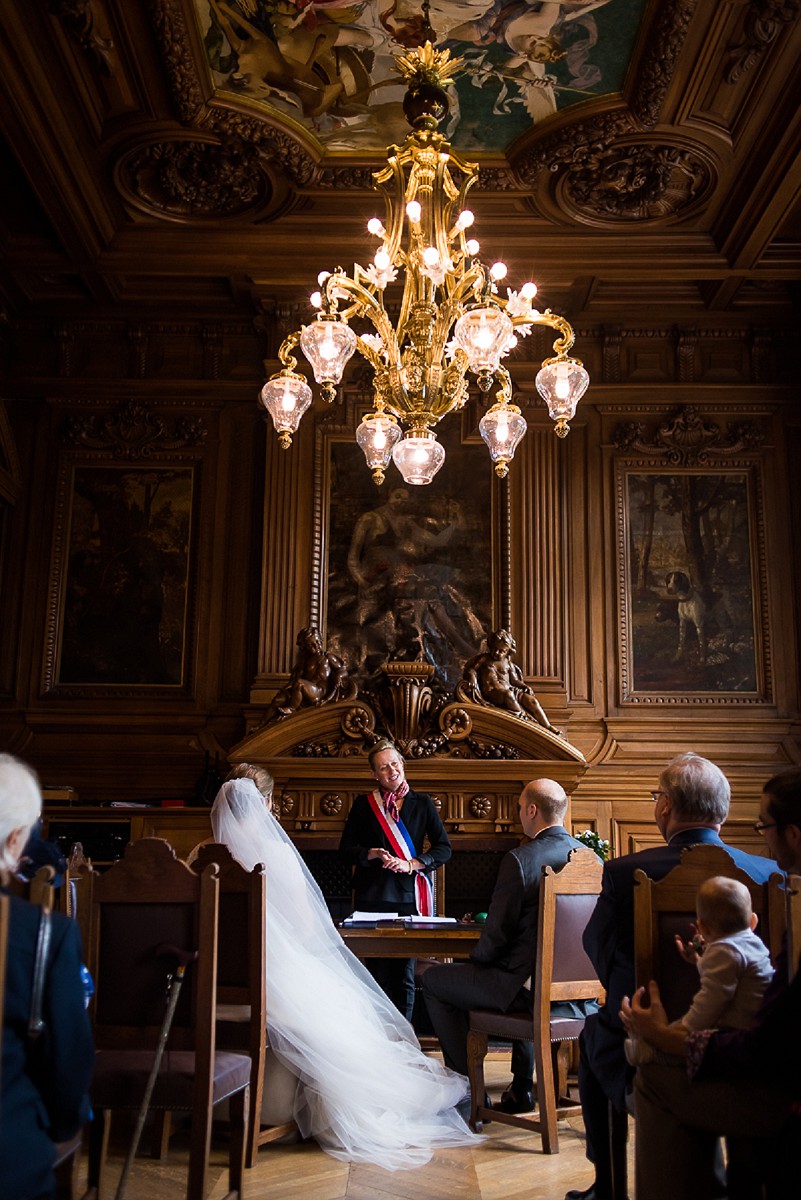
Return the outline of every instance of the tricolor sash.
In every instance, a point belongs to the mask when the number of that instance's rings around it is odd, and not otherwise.
[[[402,820],[394,821],[385,810],[380,792],[377,790],[369,794],[368,798],[375,815],[396,856],[409,862],[416,857],[416,851],[411,837]],[[418,914],[422,916],[432,916],[434,912],[433,891],[430,881],[425,873],[421,871],[415,873],[415,896]]]

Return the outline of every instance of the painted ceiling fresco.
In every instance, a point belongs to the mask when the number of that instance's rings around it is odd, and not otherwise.
[[[401,108],[404,86],[393,68],[393,56],[425,41],[421,0],[193,0],[214,86],[221,93],[265,105],[274,119],[303,127],[325,151],[357,153],[404,141],[408,129]],[[430,0],[430,20],[438,45],[466,61],[451,95],[451,112],[443,132],[458,149],[475,153],[504,151],[520,136],[556,112],[587,99],[621,91],[646,0],[534,0]]]

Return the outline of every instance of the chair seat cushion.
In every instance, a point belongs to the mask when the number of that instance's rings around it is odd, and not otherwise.
[[[533,1040],[533,1023],[531,1014],[523,1012],[503,1013],[491,1010],[471,1010],[469,1014],[470,1029],[496,1037],[512,1040]],[[584,1018],[553,1017],[550,1022],[550,1041],[571,1040],[578,1038],[584,1025]]]
[[[96,1053],[95,1071],[91,1089],[91,1104],[100,1109],[140,1108],[154,1060],[153,1051],[101,1050]],[[195,1099],[195,1054],[190,1051],[170,1051],[163,1057],[150,1104],[151,1108],[175,1111],[181,1110],[192,1111]],[[214,1058],[212,1105],[242,1089],[250,1083],[251,1061],[248,1056],[218,1051]]]

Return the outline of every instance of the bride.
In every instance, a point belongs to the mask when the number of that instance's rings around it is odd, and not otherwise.
[[[235,778],[221,785],[210,816],[215,841],[226,845],[235,859],[248,871],[260,862],[266,866],[268,894],[267,939],[267,1026],[272,1050],[298,1079],[293,1116],[303,1137],[313,1137],[326,1152],[339,1159],[375,1164],[390,1170],[423,1166],[437,1147],[469,1144],[477,1140],[455,1108],[468,1095],[468,1081],[423,1054],[412,1028],[346,946],[334,926],[320,890],[293,845],[270,811],[271,798],[261,794],[252,778]]]

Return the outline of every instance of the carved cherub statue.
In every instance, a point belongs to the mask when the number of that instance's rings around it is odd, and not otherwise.
[[[262,726],[275,719],[287,716],[303,707],[320,705],[335,700],[354,700],[357,694],[357,684],[349,678],[346,664],[336,655],[324,650],[319,632],[316,627],[310,626],[302,629],[297,638],[298,658],[286,687],[278,691],[268,708]]]
[[[547,730],[561,737],[561,732],[551,724],[532,690],[525,682],[520,668],[511,660],[511,656],[516,650],[516,644],[511,634],[505,629],[500,629],[487,636],[487,650],[474,656],[466,662],[463,672],[463,678],[456,688],[456,695],[460,699],[506,710],[523,719],[534,720]]]

